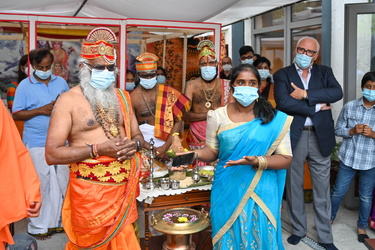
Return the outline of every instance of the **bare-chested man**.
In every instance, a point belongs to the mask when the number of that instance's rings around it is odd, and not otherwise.
[[[133,111],[128,93],[115,88],[117,75],[115,42],[117,37],[110,29],[101,27],[91,31],[82,46],[81,54],[82,60],[80,64],[80,85],[61,95],[55,105],[51,118],[46,147],[46,156],[48,164],[70,164],[70,180],[62,212],[64,228],[69,240],[65,249],[78,249],[96,247],[103,249],[118,249],[122,247],[129,249],[140,249],[132,224],[137,218],[136,202],[139,171],[138,167],[139,157],[138,151],[142,148],[143,138]]]
[[[214,46],[211,41],[203,40],[198,45],[198,50],[200,50],[199,61],[199,68],[202,76],[189,82],[186,88],[185,94],[191,101],[191,110],[185,114],[184,121],[190,122],[190,130],[187,138],[187,142],[191,150],[198,149],[204,146],[206,138],[206,126],[207,112],[218,108],[226,104],[229,99],[229,82],[217,78],[218,72],[216,55],[214,50]]]
[[[184,113],[189,107],[189,101],[187,97],[173,88],[163,84],[157,84],[156,76],[158,56],[146,52],[137,57],[136,67],[138,75],[140,79],[140,85],[131,92],[132,103],[139,125],[145,140],[144,148],[149,149],[149,142],[152,137],[155,143],[156,154],[156,158],[161,161],[168,161],[169,157],[166,153],[171,145],[173,135],[180,132],[182,128],[182,117]]]

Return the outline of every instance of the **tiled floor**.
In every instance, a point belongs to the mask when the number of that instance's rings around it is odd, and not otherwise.
[[[337,247],[342,250],[364,250],[368,249],[364,244],[357,241],[356,229],[355,227],[358,214],[357,210],[351,210],[341,207],[334,223],[332,227],[333,229],[334,242]],[[313,208],[312,203],[306,203],[306,209],[308,217],[308,239],[303,239],[310,244],[308,245],[303,242],[295,246],[288,244],[286,240],[290,235],[291,229],[290,223],[287,215],[285,205],[282,209],[283,227],[283,239],[285,250],[323,249],[313,243],[317,238],[312,212]],[[38,241],[38,250],[63,250],[67,239],[66,234],[59,234],[53,235],[51,239],[43,241]],[[165,236],[159,236],[151,239],[150,250],[160,250],[165,239]],[[16,223],[15,228],[16,233],[25,233],[27,230],[27,223],[25,219]],[[193,239],[197,247],[208,234],[208,232],[194,234]],[[198,249],[202,250],[211,249],[210,242],[209,240]],[[375,232],[372,230],[367,230],[368,235],[372,238],[375,238]]]

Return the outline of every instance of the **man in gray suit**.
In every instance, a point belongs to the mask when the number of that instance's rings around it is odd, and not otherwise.
[[[293,64],[278,71],[274,74],[275,88],[275,98],[278,109],[294,117],[291,127],[291,139],[293,154],[293,160],[287,175],[286,188],[286,195],[288,207],[288,212],[293,228],[292,235],[287,240],[290,244],[297,245],[306,234],[307,224],[304,203],[303,183],[304,179],[304,163],[308,159],[313,188],[314,217],[318,235],[318,243],[327,250],[336,250],[333,240],[330,221],[331,206],[330,197],[330,155],[335,145],[334,123],[332,116],[330,104],[340,100],[343,95],[341,87],[335,78],[330,67],[319,65],[314,63],[319,54],[319,44],[317,40],[311,37],[303,37],[297,43],[295,51],[295,59]]]

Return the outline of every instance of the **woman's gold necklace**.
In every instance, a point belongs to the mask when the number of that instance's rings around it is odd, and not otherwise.
[[[254,110],[252,110],[249,112],[244,116],[242,117],[245,119],[246,119],[248,115],[252,114]],[[240,114],[242,114],[237,107],[235,103],[234,102],[234,107],[236,111]]]
[[[203,91],[205,96],[206,102],[205,104],[206,108],[210,108],[212,106],[212,102],[216,92],[216,88],[214,87],[216,87],[217,79],[215,79],[215,82],[212,88],[210,88],[210,89],[206,87],[206,85],[202,80],[204,88]],[[213,93],[211,94],[210,98],[208,98],[207,93],[206,91],[211,90],[209,91],[213,90],[214,89]]]

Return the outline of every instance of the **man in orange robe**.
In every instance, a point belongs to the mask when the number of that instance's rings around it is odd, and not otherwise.
[[[5,243],[14,244],[9,228],[9,224],[13,223],[26,217],[34,217],[38,216],[41,205],[40,184],[39,180],[29,153],[22,141],[19,133],[10,114],[2,103],[0,103],[0,191],[1,200],[0,205],[0,250],[4,249]]]
[[[143,146],[144,141],[131,105],[129,94],[125,91],[115,88],[117,76],[116,55],[114,44],[117,40],[115,34],[108,28],[100,27],[91,31],[82,46],[81,53],[82,60],[80,64],[80,84],[69,91],[61,95],[55,104],[51,117],[46,146],[46,159],[49,164],[55,164],[59,163],[70,164],[70,179],[62,212],[64,229],[69,239],[65,249],[91,249],[136,250],[140,248],[132,223],[137,220],[136,198],[138,194],[138,182],[140,165],[138,152]]]

